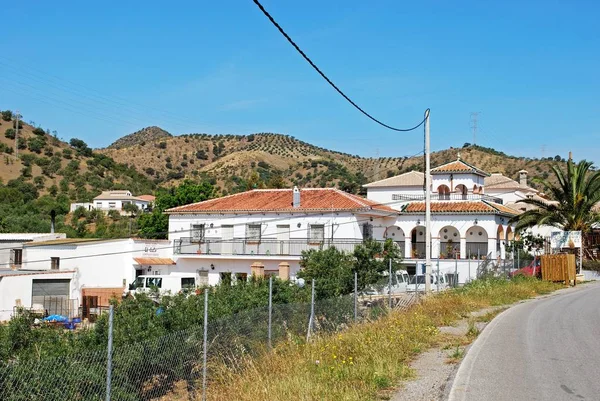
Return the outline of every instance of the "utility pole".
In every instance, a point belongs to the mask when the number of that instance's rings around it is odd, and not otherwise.
[[[425,290],[428,294],[431,290],[431,285],[430,280],[432,271],[431,270],[431,178],[430,169],[431,171],[430,162],[430,127],[429,110],[426,110],[425,115],[425,186],[426,184],[425,193],[425,223],[426,227],[425,229],[426,233],[425,240],[426,241],[425,248],[426,259],[425,264]]]
[[[18,109],[15,113],[16,122],[15,133],[15,158],[18,158],[18,143],[19,125],[19,112]]]
[[[475,145],[477,141],[478,117],[478,116],[480,112],[472,112],[470,113],[471,121],[471,126],[473,134],[473,145]]]

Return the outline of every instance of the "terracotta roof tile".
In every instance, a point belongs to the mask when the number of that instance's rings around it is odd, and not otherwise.
[[[489,174],[465,162],[459,158],[458,160],[442,165],[432,169],[431,172],[432,174],[451,173],[473,173],[484,177],[489,175]]]
[[[455,213],[460,214],[464,213],[485,214],[492,214],[515,215],[515,211],[505,206],[491,202],[481,201],[460,201],[456,202],[450,201],[445,202],[431,202],[431,209],[432,213],[444,214],[447,213]],[[425,202],[413,202],[406,205],[406,207],[401,211],[404,213],[425,213]]]
[[[155,200],[155,196],[151,195],[141,195],[136,198],[143,200],[150,202],[153,202]]]
[[[332,188],[319,189],[313,188],[300,190],[301,198],[300,207],[296,208],[292,206],[293,198],[292,189],[281,189],[253,190],[196,203],[173,208],[166,210],[167,214],[191,213],[274,212],[341,211],[355,211],[374,210],[383,212],[398,213],[394,209],[376,202]]]

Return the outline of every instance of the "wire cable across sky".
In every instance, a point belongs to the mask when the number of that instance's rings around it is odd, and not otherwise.
[[[359,111],[373,121],[382,126],[391,130],[399,132],[407,132],[415,130],[425,123],[426,117],[413,127],[409,128],[396,128],[385,123],[376,118],[362,108],[356,103],[332,82],[304,52],[291,38],[275,20],[258,0],[253,0],[254,2],[264,14],[286,39],[321,76],[324,79],[345,99]]]

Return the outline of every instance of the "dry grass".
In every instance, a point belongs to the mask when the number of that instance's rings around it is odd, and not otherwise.
[[[492,281],[481,281],[461,289],[432,296],[405,312],[394,312],[374,322],[358,324],[339,334],[323,336],[310,343],[289,342],[278,345],[273,352],[238,361],[236,369],[222,367],[213,369],[209,391],[209,400],[269,400],[273,401],[306,400],[367,400],[380,399],[401,380],[410,378],[412,374],[408,364],[416,355],[444,339],[436,327],[451,324],[471,311],[489,306],[506,304],[552,291],[561,287],[553,284],[532,280],[519,280],[514,282]],[[450,359],[459,360],[465,350],[457,343]]]

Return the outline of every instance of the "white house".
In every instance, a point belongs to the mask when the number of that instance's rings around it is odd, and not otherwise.
[[[252,265],[266,274],[278,274],[283,277],[294,279],[300,267],[301,252],[305,250],[325,248],[332,245],[343,250],[351,251],[366,238],[383,239],[385,227],[394,225],[399,211],[373,201],[332,188],[320,189],[276,189],[254,190],[166,210],[169,215],[169,238],[174,244],[174,258],[177,264],[176,269],[183,272],[197,272],[205,284],[217,284],[222,278],[243,279],[252,273]]]
[[[90,304],[96,307],[108,307],[108,302],[113,296],[120,297],[129,284],[142,274],[156,274],[158,268],[170,266],[174,267],[175,263],[170,257],[173,250],[172,244],[167,240],[121,239],[113,240],[82,239],[62,239],[30,243],[23,246],[22,264],[13,270],[0,270],[0,310],[5,311],[0,320],[9,318],[15,306],[30,308],[40,304],[46,311],[64,314],[77,314],[77,309]]]
[[[0,269],[8,269],[20,267],[23,259],[23,245],[27,243],[51,240],[56,239],[66,238],[66,234],[62,233],[0,233]]]
[[[122,208],[127,204],[134,204],[141,210],[146,210],[155,201],[155,196],[149,195],[133,196],[131,192],[126,190],[117,190],[115,191],[104,191],[92,200],[94,201],[90,203],[72,203],[70,207],[71,212],[75,211],[78,207],[82,207],[88,210],[95,209],[107,212],[111,210],[116,210],[123,214],[126,213]]]

